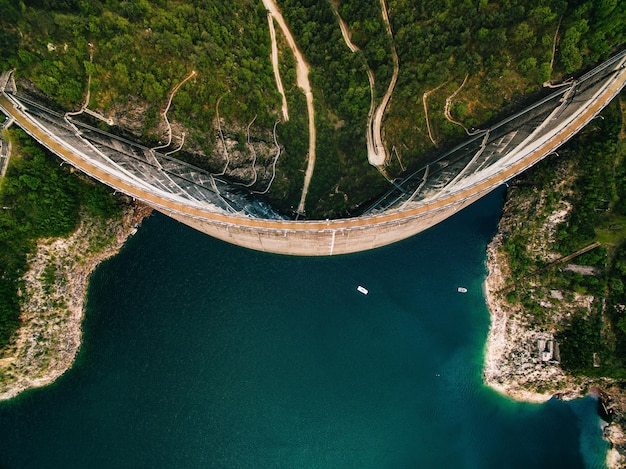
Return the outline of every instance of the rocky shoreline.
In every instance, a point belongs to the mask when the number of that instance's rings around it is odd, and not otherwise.
[[[538,403],[545,402],[557,394],[579,397],[583,395],[584,382],[568,377],[555,362],[542,362],[534,346],[540,338],[547,337],[548,333],[542,329],[531,326],[521,307],[512,306],[501,298],[498,292],[505,287],[508,267],[505,257],[499,249],[501,244],[502,234],[498,233],[489,245],[487,251],[487,265],[488,273],[484,287],[484,292],[491,318],[491,322],[486,345],[483,375],[486,384],[501,393],[514,399]]]
[[[546,341],[555,338],[552,330],[534,325],[532,320],[520,305],[511,305],[501,293],[510,275],[508,259],[501,249],[504,233],[511,222],[509,214],[513,212],[505,206],[504,214],[497,233],[487,248],[487,275],[484,285],[484,292],[491,319],[485,350],[483,377],[485,384],[505,396],[521,401],[541,403],[553,398],[568,400],[592,394],[599,398],[599,414],[609,422],[604,428],[604,437],[610,444],[606,462],[609,469],[626,468],[626,438],[624,430],[626,426],[626,392],[610,379],[568,376],[561,368],[556,360],[543,360],[536,344],[541,340]]]
[[[85,299],[89,276],[100,262],[116,254],[144,217],[151,213],[151,208],[139,203],[134,203],[126,208],[121,221],[105,221],[83,217],[77,230],[67,238],[43,239],[39,241],[36,252],[29,261],[30,268],[24,277],[24,288],[21,293],[24,300],[20,319],[22,324],[12,345],[0,357],[0,400],[9,399],[28,389],[45,386],[53,382],[71,367],[80,348]]]

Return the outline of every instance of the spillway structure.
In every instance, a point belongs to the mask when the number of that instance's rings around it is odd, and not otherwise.
[[[244,188],[200,169],[126,139],[108,133],[49,109],[15,90],[4,87],[0,96],[0,110],[42,145],[81,171],[122,193],[144,202],[170,217],[212,236],[234,244],[261,251],[290,255],[313,256],[345,254],[377,248],[412,236],[448,218],[538,162],[561,146],[599,114],[626,84],[626,50],[521,111],[486,129],[449,151],[435,157],[430,162],[394,184],[391,189],[358,217],[323,220],[295,220],[284,217]]]

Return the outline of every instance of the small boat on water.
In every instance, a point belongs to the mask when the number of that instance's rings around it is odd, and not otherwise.
[[[467,293],[467,288],[460,286],[457,288],[457,292],[462,293]]]
[[[357,287],[357,291],[358,291],[364,295],[368,295],[369,291],[364,287],[360,285],[358,286]]]

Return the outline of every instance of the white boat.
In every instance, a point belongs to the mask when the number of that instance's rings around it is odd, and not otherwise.
[[[358,291],[364,295],[366,295],[370,292],[366,288],[360,285],[358,286],[357,287],[357,291]]]
[[[457,289],[457,292],[462,293],[467,293],[467,288],[459,286]]]

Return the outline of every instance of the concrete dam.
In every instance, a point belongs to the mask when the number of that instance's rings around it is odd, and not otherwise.
[[[230,183],[217,176],[131,141],[105,132],[47,108],[3,85],[0,97],[0,110],[38,142],[79,170],[116,190],[145,203],[165,214],[200,231],[230,243],[261,251],[291,255],[312,256],[344,254],[376,248],[410,237],[444,220],[538,162],[561,146],[593,119],[626,85],[626,50],[525,109],[478,133],[451,150],[438,156],[397,183],[359,217],[327,220],[287,220],[243,188]]]

